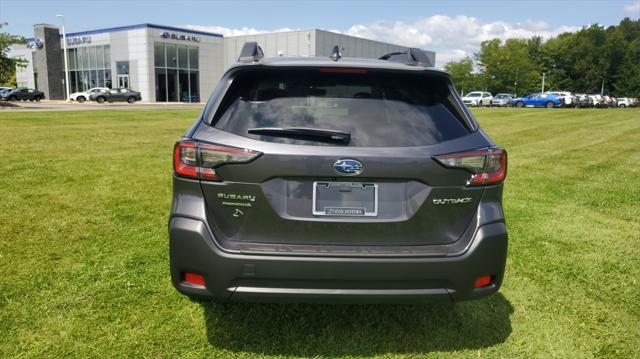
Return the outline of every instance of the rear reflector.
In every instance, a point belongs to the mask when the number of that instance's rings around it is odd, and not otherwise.
[[[492,280],[492,276],[488,275],[483,275],[485,276],[478,277],[475,281],[475,285],[474,283],[475,288],[480,288],[485,287],[491,284]]]
[[[245,149],[226,146],[198,143],[186,140],[177,142],[174,148],[174,172],[179,176],[189,178],[207,180],[221,180],[215,169],[225,164],[236,163],[248,163],[261,155],[260,152]]]
[[[488,148],[472,151],[443,155],[434,157],[435,160],[444,166],[450,168],[457,168],[464,169],[472,173],[472,175],[467,182],[467,186],[486,185],[501,183],[506,178],[507,166],[507,153],[504,149],[498,148]]]
[[[202,275],[190,272],[185,272],[183,278],[183,282],[186,284],[194,286],[203,287],[205,286],[205,280],[203,276]]]

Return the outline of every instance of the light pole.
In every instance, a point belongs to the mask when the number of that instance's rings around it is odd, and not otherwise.
[[[64,59],[65,71],[65,76],[66,100],[69,101],[70,92],[69,75],[68,66],[68,62],[67,45],[65,28],[64,23],[64,15],[57,15],[55,16],[62,19],[63,46]]]
[[[541,92],[544,93],[545,81],[545,73],[542,73],[543,77],[542,75],[542,87]]]

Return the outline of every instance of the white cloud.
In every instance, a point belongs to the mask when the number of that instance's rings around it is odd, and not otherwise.
[[[576,32],[580,27],[568,26],[551,27],[547,22],[530,20],[514,23],[503,21],[484,22],[474,17],[468,16],[458,16],[435,15],[419,18],[413,22],[395,21],[379,21],[363,24],[354,24],[344,31],[335,30],[331,31],[364,38],[436,51],[437,66],[441,67],[447,62],[460,59],[466,56],[471,56],[480,49],[481,42],[495,38],[503,40],[511,38],[527,38],[538,36],[547,39],[564,32]],[[245,27],[235,29],[217,26],[184,25],[184,27],[196,30],[219,33],[225,36],[252,35],[275,31],[290,31],[294,29],[282,28],[274,30],[267,30]],[[640,0],[633,6],[640,6]]]
[[[640,13],[640,0],[639,0],[632,3],[625,5],[624,10],[627,13],[636,14]]]
[[[221,34],[224,36],[232,36],[251,35],[255,35],[264,33],[269,32],[276,32],[291,31],[296,29],[282,28],[274,30],[260,30],[253,28],[245,27],[234,29],[218,26],[212,26],[190,25],[183,25],[182,27],[194,30],[200,31],[211,32]]]
[[[482,41],[498,38],[504,40],[511,38],[529,38],[535,36],[540,36],[545,40],[561,33],[577,31],[579,27],[563,26],[553,28],[544,21],[528,21],[521,23],[511,23],[503,21],[483,22],[474,17],[464,16],[451,17],[443,15],[436,15],[428,17],[423,17],[413,22],[393,21],[379,21],[368,24],[355,24],[345,31],[346,34],[409,46],[422,48],[436,51],[436,56],[438,67],[451,60],[457,60],[479,50]]]

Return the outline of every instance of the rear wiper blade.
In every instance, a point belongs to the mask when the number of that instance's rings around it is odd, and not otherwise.
[[[350,133],[335,130],[299,127],[261,127],[259,128],[254,128],[248,129],[248,133],[281,137],[288,137],[315,140],[322,140],[340,142],[346,143],[350,142],[351,137]]]

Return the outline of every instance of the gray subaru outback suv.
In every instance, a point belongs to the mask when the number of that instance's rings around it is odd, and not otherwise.
[[[176,290],[190,297],[220,301],[300,301],[365,303],[378,302],[416,302],[435,299],[457,301],[481,297],[498,291],[503,278],[507,249],[507,234],[501,200],[508,155],[485,134],[456,94],[449,74],[430,68],[425,54],[416,49],[386,55],[377,60],[342,58],[337,48],[330,58],[265,58],[256,43],[246,43],[237,64],[227,70],[197,121],[174,146],[173,201],[169,223],[171,277]]]

